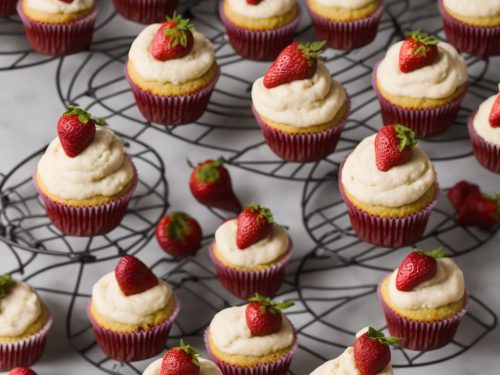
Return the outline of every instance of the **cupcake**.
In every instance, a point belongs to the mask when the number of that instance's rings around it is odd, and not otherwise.
[[[16,8],[17,2],[19,0],[1,0],[0,3],[0,18],[4,18],[8,17],[16,12]]]
[[[474,153],[480,164],[494,173],[500,173],[500,93],[490,97],[480,105],[479,109],[470,118],[468,122],[468,129]]]
[[[180,125],[196,121],[202,115],[206,108],[219,76],[219,69],[216,63],[213,46],[203,34],[196,32],[194,27],[190,21],[176,14],[171,18],[167,17],[167,21],[161,24],[154,24],[145,28],[134,41],[130,49],[128,61],[125,67],[125,75],[129,83],[140,111],[148,121],[164,125]]]
[[[138,259],[132,256],[124,256],[119,261],[114,271],[103,276],[93,287],[91,299],[89,303],[87,313],[95,333],[97,344],[106,355],[113,359],[125,362],[142,360],[153,357],[162,351],[167,339],[171,327],[179,311],[179,304],[169,284],[157,278],[147,266]]]
[[[493,56],[500,55],[500,2],[493,0],[479,0],[475,1],[465,0],[438,0],[440,13],[444,24],[444,28],[447,39],[460,51],[469,53],[483,58]]]
[[[17,6],[17,10],[24,27],[29,42],[33,49],[42,54],[52,56],[63,56],[79,52],[88,49],[91,44],[95,21],[98,10],[94,0],[20,0]]]
[[[34,289],[26,283],[20,281],[16,281],[9,275],[0,275],[0,372],[7,371],[19,366],[30,366],[38,360],[42,355],[45,348],[49,330],[52,324],[52,319],[47,309]]]
[[[329,47],[336,49],[345,50],[349,51],[369,44],[375,39],[378,27],[383,10],[382,0],[307,0],[307,4],[318,39],[327,40]]]
[[[149,24],[162,21],[165,16],[172,16],[178,4],[178,0],[113,0],[113,3],[117,12],[124,17],[130,20],[144,24]]]
[[[230,44],[238,54],[248,59],[270,61],[274,60],[283,49],[293,41],[295,31],[299,23],[300,9],[295,0],[223,0],[220,6],[220,15],[226,29]]]
[[[291,257],[292,242],[286,229],[274,221],[271,211],[256,204],[251,204],[242,211],[236,219],[226,221],[216,230],[215,240],[210,247],[209,252],[211,259],[215,266],[218,279],[225,288],[234,295],[242,299],[246,299],[255,293],[259,293],[266,296],[272,296],[280,289],[284,276],[285,268]]]
[[[342,196],[347,206],[352,228],[361,239],[375,245],[396,248],[414,243],[420,239],[423,234],[432,209],[436,203],[439,190],[436,180],[436,173],[433,165],[426,154],[416,143],[412,131],[401,125],[386,125],[377,134],[365,138],[344,161],[339,172],[339,185]]]
[[[288,318],[284,317],[283,310],[294,304],[290,302],[276,302],[261,296],[257,295],[250,299],[250,304],[227,308],[216,314],[205,333],[205,345],[211,358],[221,370],[224,375],[286,375],[293,356],[297,348],[297,340],[295,330]]]
[[[425,33],[417,31],[406,34],[406,39],[391,46],[383,60],[373,69],[372,82],[380,103],[382,116],[384,123],[401,123],[412,129],[418,137],[425,138],[444,132],[451,126],[459,109],[467,88],[467,68],[464,60],[452,45],[439,41]]]
[[[273,152],[283,160],[303,163],[321,160],[330,154],[334,152],[349,113],[349,100],[345,89],[331,77],[329,70],[323,62],[319,60],[319,54],[326,46],[326,42],[314,42],[301,44],[294,43],[284,49],[264,76],[256,80],[253,85],[252,92],[253,113],[260,126],[267,143]]]
[[[99,125],[104,123],[102,119],[96,119],[90,114],[77,107],[70,107],[60,118],[57,125],[58,137],[50,143],[39,163],[34,177],[35,185],[44,204],[49,218],[55,226],[65,235],[80,236],[95,236],[109,232],[118,226],[123,218],[137,183],[137,174],[130,158],[125,154],[123,143],[112,131]]]
[[[463,273],[452,259],[443,257],[444,253],[443,249],[437,249],[430,252],[417,250],[409,254],[397,269],[385,278],[379,285],[378,292],[387,322],[389,332],[393,335],[404,338],[401,342],[401,346],[408,349],[423,351],[433,350],[444,346],[451,342],[462,319],[466,312],[466,295]]]
[[[349,347],[337,358],[327,362],[313,371],[310,375],[326,375],[341,374],[364,375],[393,375],[391,363],[391,354],[389,346],[400,341],[400,339],[395,337],[387,337],[381,332],[371,327],[367,327],[356,334],[356,340],[353,347]]]

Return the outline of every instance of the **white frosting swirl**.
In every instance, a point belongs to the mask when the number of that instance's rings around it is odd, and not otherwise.
[[[373,0],[316,0],[320,5],[328,7],[339,7],[349,9],[358,9],[363,7],[375,1]]]
[[[253,5],[247,3],[247,0],[226,0],[228,3],[231,10],[240,16],[252,19],[263,19],[275,17],[283,15],[291,11],[296,4],[296,0],[262,0],[259,4]]]
[[[40,317],[42,309],[40,298],[32,287],[25,283],[17,281],[15,285],[13,285],[6,297],[0,300],[0,336],[7,337],[14,337],[23,335],[31,325],[35,323]]]
[[[374,140],[376,136],[375,134],[362,140],[346,160],[342,172],[342,183],[346,191],[361,202],[370,205],[378,205],[388,207],[400,207],[415,202],[421,197],[432,187],[436,180],[436,175],[434,167],[426,154],[418,145],[413,149],[411,158],[406,163],[392,168],[386,172],[381,171],[376,167]]]
[[[442,42],[438,44],[439,57],[437,61],[432,64],[408,73],[401,72],[399,65],[399,53],[403,42],[398,42],[389,48],[385,57],[378,66],[377,71],[377,85],[384,91],[391,95],[415,98],[442,99],[452,96],[459,87],[467,82],[467,67],[464,60],[452,45]]]
[[[29,9],[33,9],[44,13],[51,14],[70,14],[79,12],[94,8],[95,0],[74,0],[70,3],[66,3],[62,1],[56,0],[25,0],[25,6]]]
[[[114,271],[102,277],[94,286],[92,292],[92,302],[98,313],[108,319],[122,324],[137,325],[143,323],[148,316],[157,312],[167,306],[173,294],[170,286],[162,280],[158,280],[159,284],[150,289],[138,294],[127,296],[122,292],[116,279]]]
[[[313,371],[310,375],[362,375],[356,365],[353,352],[353,347],[348,347],[343,353],[342,355],[335,359],[327,362]],[[377,373],[377,375],[393,375],[393,372],[391,364],[388,364],[383,370]]]
[[[500,16],[500,1],[496,0],[443,0],[444,6],[451,11],[459,15],[466,17],[489,17]]]
[[[401,291],[396,288],[397,269],[391,274],[388,284],[388,290],[390,298],[393,304],[399,308],[406,309],[436,308],[450,304],[459,300],[464,297],[465,289],[464,277],[463,273],[454,261],[450,258],[437,259],[437,273],[433,278],[418,285],[411,291]]]
[[[275,122],[282,123],[302,128],[323,124],[331,121],[346,102],[346,93],[340,84],[331,78],[330,73],[323,62],[319,60],[317,70],[314,76],[309,79],[295,81],[269,89],[264,86],[263,77],[256,80],[253,85],[252,92],[252,98],[253,104],[258,113],[264,117]]]
[[[264,336],[252,336],[246,322],[246,315],[245,313],[247,305],[242,306],[232,307],[223,310],[215,315],[210,325],[209,330],[210,337],[218,350],[229,355],[240,355],[257,357],[272,354],[290,347],[294,343],[295,337],[294,329],[288,320],[284,316],[282,328],[277,332]]]
[[[212,362],[203,358],[199,357],[198,358],[200,365],[200,375],[222,375],[222,373],[218,367]],[[159,375],[161,367],[162,361],[162,357],[149,365],[143,373],[143,375]]]
[[[268,264],[274,261],[286,253],[289,247],[289,235],[285,228],[277,224],[273,224],[272,232],[265,238],[243,250],[238,248],[236,243],[237,223],[237,219],[224,222],[216,231],[215,236],[216,246],[219,254],[226,260],[232,264],[237,266],[248,267],[255,267]]]
[[[132,164],[128,157],[124,154],[123,143],[111,130],[101,127],[97,127],[95,137],[91,144],[80,154],[73,158],[68,157],[65,153],[58,138],[54,139],[50,144],[38,164],[37,174],[49,192],[62,199],[85,199],[97,196],[112,196],[121,192],[134,177],[134,172]]]
[[[498,94],[490,97],[485,101],[481,104],[477,112],[474,117],[473,122],[473,126],[475,130],[482,138],[491,143],[498,145],[500,145],[500,128],[495,128],[490,125],[489,119],[493,106],[497,98],[500,94]]]
[[[140,77],[148,81],[161,82],[168,82],[178,84],[190,81],[198,78],[204,75],[211,67],[214,63],[215,59],[214,49],[210,41],[202,34],[198,32],[193,32],[194,40],[194,44],[190,53],[184,57],[180,58],[163,61],[155,59],[151,53],[150,49],[153,39],[161,24],[152,24],[144,29],[137,37],[132,44],[129,53],[129,58],[133,65],[133,68]]]

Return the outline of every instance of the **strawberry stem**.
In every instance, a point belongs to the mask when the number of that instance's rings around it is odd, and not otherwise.
[[[396,134],[398,139],[399,139],[398,147],[399,151],[403,151],[406,147],[413,148],[417,145],[417,142],[415,138],[415,133],[409,128],[405,126],[400,124],[396,124],[395,127]]]
[[[294,305],[294,302],[287,300],[279,302],[273,301],[271,298],[263,296],[257,293],[248,299],[248,301],[253,302],[259,302],[263,305],[260,308],[260,313],[263,314],[268,310],[275,315],[281,314],[285,310]]]
[[[485,198],[495,203],[497,208],[496,213],[494,213],[494,217],[496,220],[500,220],[500,195],[498,194],[482,194]]]
[[[427,32],[423,32],[419,29],[416,30],[408,32],[405,33],[405,37],[408,38],[410,37],[426,46],[437,45],[439,42],[439,40],[433,36],[430,36]]]
[[[108,124],[107,123],[103,118],[97,118],[93,116],[93,115],[77,106],[68,106],[67,110],[64,113],[64,115],[74,115],[78,116],[78,120],[83,124],[86,125],[87,123],[92,122],[96,125],[100,126],[104,126]]]
[[[169,36],[170,40],[170,46],[174,47],[180,44],[181,46],[186,47],[188,42],[188,32],[195,33],[195,26],[192,24],[190,19],[184,18],[175,11],[172,17],[166,17],[166,21],[175,24],[175,26],[171,28],[166,27],[164,30],[165,35]]]
[[[5,275],[0,275],[0,300],[6,297],[8,294],[10,290],[15,284],[16,283],[14,279],[8,274],[3,274]]]
[[[185,239],[192,231],[190,227],[188,226],[187,221],[189,220],[189,216],[182,212],[174,212],[168,216],[170,216],[170,221],[168,225],[167,231],[169,236],[173,239],[180,242],[185,243]]]
[[[368,327],[368,337],[381,343],[381,344],[389,346],[397,343],[402,340],[400,338],[392,336],[386,336],[380,331],[379,331],[372,327]]]
[[[326,49],[327,43],[326,41],[316,41],[312,42],[308,42],[299,44],[299,48],[303,54],[303,55],[309,59],[316,59],[320,58],[320,53],[324,51]]]
[[[273,215],[270,209],[259,205],[260,204],[255,203],[251,203],[247,208],[252,209],[252,210],[257,212],[258,215],[265,217],[270,224],[274,223],[274,220]]]
[[[179,349],[183,351],[192,357],[192,361],[196,366],[200,367],[200,364],[198,358],[199,354],[197,350],[192,346],[190,345],[186,345],[183,339],[181,337],[179,346],[174,348],[175,349]]]
[[[420,249],[416,249],[415,252],[417,252],[417,253],[429,256],[435,259],[440,259],[446,256],[446,252],[442,247],[438,247],[438,248],[433,249],[430,251],[425,251]]]
[[[219,167],[223,166],[223,161],[220,159],[216,159],[218,160],[208,162],[200,166],[197,172],[197,176],[200,181],[205,182],[215,182],[220,178],[220,174],[218,170]]]

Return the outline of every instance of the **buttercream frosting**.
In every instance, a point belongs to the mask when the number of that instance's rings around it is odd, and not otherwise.
[[[219,351],[229,355],[240,355],[257,357],[272,354],[292,346],[295,339],[294,329],[288,319],[284,318],[281,329],[277,332],[263,336],[252,336],[246,322],[245,312],[247,305],[232,307],[222,310],[214,316],[209,328],[209,335],[215,346]]]
[[[489,17],[500,16],[500,1],[496,0],[443,0],[443,3],[446,8],[459,15],[466,17]]]
[[[264,0],[259,3],[254,5],[247,3],[247,0],[226,0],[231,10],[235,13],[243,17],[254,19],[263,19],[275,17],[283,15],[291,11],[296,4],[296,0]]]
[[[305,128],[327,123],[335,117],[346,101],[346,92],[339,83],[331,78],[329,70],[322,61],[318,61],[318,69],[311,79],[298,80],[269,89],[264,86],[264,77],[259,78],[254,82],[252,90],[252,98],[253,104],[258,113],[264,117],[275,122],[286,124],[301,128]]]
[[[477,112],[474,117],[473,121],[473,125],[475,130],[482,138],[491,143],[498,145],[500,145],[500,128],[496,128],[492,127],[489,121],[489,117],[496,99],[500,94],[498,94],[490,97],[485,101],[481,104]]]
[[[437,45],[438,49],[438,59],[432,64],[407,73],[401,71],[399,65],[399,55],[402,43],[402,41],[390,47],[386,55],[377,67],[377,85],[384,91],[391,95],[414,98],[443,99],[450,97],[454,94],[459,87],[466,83],[467,79],[467,67],[464,60],[452,45],[442,42]]]
[[[83,152],[73,158],[68,157],[65,153],[60,142],[59,138],[54,139],[50,144],[38,164],[37,174],[47,189],[49,193],[63,199],[85,199],[97,196],[112,196],[121,192],[131,181],[134,177],[134,170],[131,162],[124,152],[123,143],[111,130],[101,127],[97,127],[94,139],[90,145],[85,148]]]
[[[425,194],[434,184],[436,180],[436,174],[433,164],[425,153],[418,145],[413,148],[411,157],[406,163],[392,168],[386,172],[380,171],[376,165],[374,144],[376,135],[375,134],[362,140],[346,160],[342,172],[342,183],[346,191],[361,202],[370,205],[378,205],[388,207],[399,207],[413,203]]]
[[[92,303],[98,313],[108,319],[122,324],[137,325],[141,324],[145,321],[147,317],[166,307],[172,297],[172,290],[170,286],[162,280],[158,280],[159,284],[152,288],[141,293],[127,296],[122,292],[116,279],[114,271],[102,277],[94,286],[92,292]]]
[[[198,357],[200,365],[200,375],[222,375],[220,369],[212,362],[204,358]],[[149,365],[143,373],[143,375],[159,375],[161,367],[162,361],[162,357]]]
[[[94,8],[95,0],[74,0],[70,3],[65,2],[57,0],[24,0],[25,4],[28,9],[33,9],[44,13],[51,14],[70,14],[79,12]]]
[[[316,2],[323,6],[330,7],[337,7],[349,9],[358,9],[363,7],[375,1],[373,0],[316,0]]]

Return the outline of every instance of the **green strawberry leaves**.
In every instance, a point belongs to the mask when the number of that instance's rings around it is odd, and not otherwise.
[[[248,301],[253,302],[260,302],[262,305],[259,310],[261,314],[265,314],[266,310],[269,310],[272,314],[276,315],[280,314],[285,310],[294,305],[294,302],[287,300],[279,302],[275,301],[268,297],[263,296],[257,293],[248,299]]]
[[[106,126],[107,122],[102,118],[97,118],[92,115],[88,112],[76,106],[68,106],[67,110],[64,113],[64,115],[77,115],[80,122],[85,125],[92,121],[94,123],[99,126]]]

